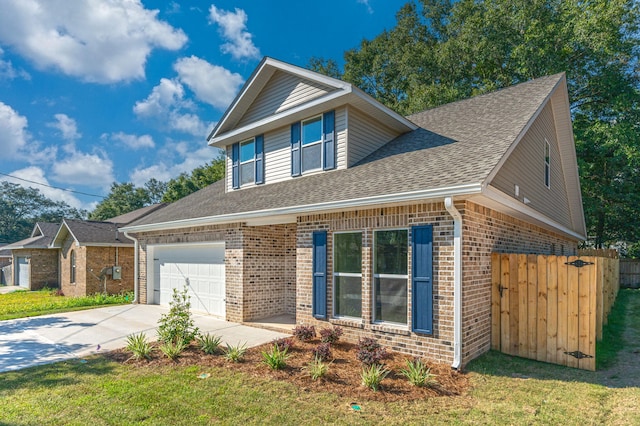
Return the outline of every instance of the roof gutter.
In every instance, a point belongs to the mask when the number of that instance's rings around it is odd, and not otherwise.
[[[126,232],[123,232],[126,237],[134,241],[134,299],[131,304],[139,303],[138,299],[139,297],[139,288],[138,290],[139,282],[139,255],[138,251],[139,247],[139,243],[137,239]]]
[[[123,227],[119,230],[126,232],[147,232],[159,230],[164,230],[239,222],[255,219],[277,216],[296,215],[347,209],[392,203],[404,203],[455,196],[481,194],[482,186],[479,182],[448,187],[391,194],[354,199],[272,209],[261,210],[223,215],[179,220],[175,221]]]
[[[459,370],[462,364],[462,217],[460,213],[454,205],[453,197],[449,196],[444,199],[445,208],[454,219],[454,359],[452,364],[452,368]]]

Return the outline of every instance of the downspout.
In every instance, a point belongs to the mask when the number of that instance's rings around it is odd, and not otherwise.
[[[452,197],[446,197],[444,201],[445,208],[454,220],[454,359],[451,367],[455,369],[460,369],[462,364],[462,217],[460,213],[455,207]]]
[[[134,299],[131,304],[139,303],[138,299],[139,295],[139,288],[138,290],[139,282],[138,276],[139,274],[139,256],[138,252],[139,248],[139,244],[137,239],[131,236],[126,232],[123,234],[128,238],[134,240]]]

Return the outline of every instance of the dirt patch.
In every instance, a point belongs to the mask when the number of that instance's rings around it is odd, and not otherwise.
[[[130,352],[122,349],[111,352],[105,355],[115,361],[145,368],[174,365],[187,366],[200,366],[205,373],[207,367],[218,367],[241,371],[252,376],[290,382],[296,386],[303,392],[328,392],[354,401],[373,400],[385,402],[415,400],[443,396],[452,396],[463,395],[470,387],[469,376],[451,369],[450,365],[425,362],[431,369],[431,373],[436,375],[437,384],[431,388],[415,387],[399,371],[406,366],[406,359],[413,359],[406,355],[390,352],[388,357],[382,362],[391,372],[381,383],[380,389],[376,392],[361,385],[362,364],[356,359],[356,347],[352,344],[339,342],[331,346],[332,360],[326,376],[314,381],[304,369],[313,359],[312,350],[320,343],[318,338],[309,342],[295,341],[294,346],[289,352],[291,356],[287,361],[287,366],[282,370],[272,370],[263,363],[262,352],[270,350],[271,344],[248,349],[243,362],[234,363],[225,359],[221,353],[216,355],[206,355],[193,344],[174,362],[165,357],[156,348],[151,360],[137,361],[130,359]]]

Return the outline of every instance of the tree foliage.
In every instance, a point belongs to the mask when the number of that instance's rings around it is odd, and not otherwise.
[[[225,158],[221,156],[209,163],[195,169],[190,174],[184,173],[171,180],[167,183],[167,188],[162,199],[163,202],[172,202],[184,197],[205,187],[225,177]]]
[[[397,26],[346,52],[343,79],[356,85],[394,110],[408,114],[550,74],[566,71],[589,239],[589,243],[599,247],[620,241],[638,242],[640,210],[640,132],[638,55],[640,19],[638,2],[631,0],[595,0],[587,2],[576,0],[424,0],[406,4],[397,14]],[[311,68],[336,74],[328,65],[331,61],[315,58]]]
[[[86,212],[72,207],[64,202],[53,201],[44,196],[39,190],[31,187],[26,188],[18,184],[1,181],[0,186],[0,243],[11,243],[28,238],[36,222],[59,222],[64,218],[82,218],[86,216]]]
[[[132,183],[117,183],[112,183],[109,195],[103,199],[89,215],[89,219],[94,220],[106,220],[141,208],[151,204],[151,198],[147,189],[137,187]]]

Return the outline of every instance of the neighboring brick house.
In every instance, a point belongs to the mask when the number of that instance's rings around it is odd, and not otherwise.
[[[450,363],[456,369],[490,348],[491,282],[491,252],[574,254],[586,234],[565,75],[561,73],[405,117],[398,115],[350,84],[266,57],[254,72],[208,138],[210,145],[226,150],[227,177],[121,229],[136,239],[137,271],[136,298],[142,303],[169,303],[172,289],[188,285],[194,309],[241,322],[285,314],[292,316],[297,324],[340,325],[351,342],[368,335],[396,350]]]
[[[98,293],[116,294],[133,290],[134,278],[134,242],[125,236],[119,229],[133,220],[138,219],[164,206],[164,204],[155,204],[103,221],[92,221],[65,219],[57,227],[57,231],[51,243],[51,247],[55,249],[59,257],[61,290],[65,296],[83,296]]]
[[[39,290],[45,287],[56,288],[59,286],[59,270],[58,265],[57,250],[51,249],[49,246],[57,230],[59,225],[55,223],[37,222],[35,225],[29,238],[8,245],[2,248],[11,251],[12,261],[12,284],[18,286],[31,290]]]

